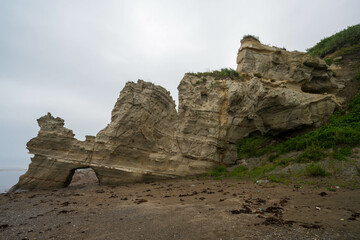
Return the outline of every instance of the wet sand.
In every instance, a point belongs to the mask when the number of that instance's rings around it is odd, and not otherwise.
[[[308,185],[302,186],[267,183],[260,185],[248,181],[231,179],[219,180],[189,179],[178,179],[165,181],[115,186],[80,185],[52,191],[35,191],[0,195],[0,239],[360,239],[360,191],[340,188],[334,192]]]

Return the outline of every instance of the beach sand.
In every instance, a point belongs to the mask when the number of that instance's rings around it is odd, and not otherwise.
[[[360,239],[360,191],[340,188],[333,191],[308,185],[302,186],[267,183],[261,185],[248,181],[231,179],[215,180],[197,179],[179,179],[147,183],[128,184],[119,186],[75,185],[58,190],[0,194],[0,239],[167,239]]]

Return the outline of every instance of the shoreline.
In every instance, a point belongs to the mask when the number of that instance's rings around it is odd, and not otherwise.
[[[291,238],[302,239],[355,239],[360,235],[359,222],[360,203],[358,199],[360,195],[360,189],[354,190],[343,188],[330,191],[323,187],[306,185],[300,186],[269,183],[257,184],[247,180],[227,179],[187,179],[180,178],[154,182],[127,184],[116,186],[78,185],[56,190],[36,190],[27,192],[0,194],[0,234],[6,239],[120,239],[287,239]]]
[[[19,181],[19,177],[24,174],[27,170],[28,169],[0,169],[0,193],[4,193],[8,191],[12,187]]]

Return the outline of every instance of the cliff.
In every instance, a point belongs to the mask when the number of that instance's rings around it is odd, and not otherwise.
[[[58,188],[68,186],[76,169],[91,167],[95,172],[101,184],[115,184],[176,177],[204,173],[220,164],[231,165],[236,163],[236,144],[239,140],[256,133],[277,135],[291,130],[309,127],[317,127],[326,122],[336,108],[341,108],[342,101],[337,98],[338,89],[337,80],[323,60],[300,52],[289,52],[283,49],[263,45],[255,39],[244,39],[239,50],[237,60],[237,73],[218,75],[214,73],[185,74],[178,87],[179,93],[179,112],[176,111],[175,104],[168,91],[159,86],[140,80],[136,83],[128,82],[121,92],[112,112],[110,124],[95,136],[87,136],[85,141],[76,140],[72,131],[64,127],[64,121],[49,114],[38,119],[40,130],[37,137],[30,140],[27,145],[30,154],[34,154],[29,169],[20,179],[13,189]]]

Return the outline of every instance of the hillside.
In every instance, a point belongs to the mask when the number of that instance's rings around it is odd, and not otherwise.
[[[238,167],[232,167],[228,172],[225,167],[220,167],[209,174],[213,176],[224,176],[249,177],[255,180],[262,178],[277,182],[286,182],[295,181],[317,183],[321,182],[327,185],[341,185],[354,188],[359,187],[360,165],[360,95],[359,91],[360,73],[360,25],[355,25],[322,40],[307,51],[310,55],[322,57],[326,62],[333,73],[334,78],[333,82],[340,86],[337,96],[344,99],[342,107],[333,114],[327,123],[316,129],[312,130],[308,129],[276,135],[255,135],[238,141]]]
[[[306,50],[311,55],[315,56],[322,57],[322,58],[339,50],[342,49],[344,50],[357,45],[357,49],[359,47],[360,39],[360,24],[357,24],[341,31],[329,37],[323,39],[318,43],[314,46]]]

